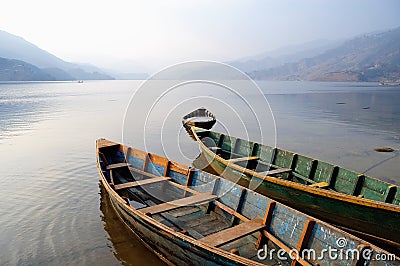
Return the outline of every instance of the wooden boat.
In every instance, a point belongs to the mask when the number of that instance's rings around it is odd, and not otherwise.
[[[264,265],[280,258],[283,264],[300,265],[333,265],[338,260],[329,256],[318,256],[325,249],[335,249],[345,265],[361,265],[366,262],[370,265],[398,265],[400,261],[398,257],[330,225],[220,177],[170,161],[166,158],[132,148],[100,138],[96,143],[97,149],[97,164],[101,181],[109,197],[113,208],[123,223],[142,240],[147,247],[171,265]],[[343,247],[356,253],[368,251],[371,255],[370,259],[360,256],[345,256]],[[385,261],[373,260],[376,256],[385,257]],[[281,249],[280,253],[274,252],[269,248]],[[316,256],[307,252],[315,249]]]
[[[299,210],[344,228],[367,239],[377,241],[398,248],[400,247],[400,188],[395,185],[315,159],[286,150],[275,148],[192,126],[192,133],[202,149],[203,155],[215,172],[246,187],[252,184],[257,186],[256,191]]]
[[[395,87],[400,86],[400,82],[392,81],[383,81],[379,83],[380,86],[384,86]]]
[[[209,111],[203,107],[202,107],[193,111],[186,115],[182,118],[182,123],[184,127],[190,129],[191,125],[192,126],[200,127],[206,129],[211,129],[212,127],[216,122],[216,117]]]

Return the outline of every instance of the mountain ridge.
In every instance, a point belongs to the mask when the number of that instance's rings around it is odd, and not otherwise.
[[[400,27],[388,31],[369,34],[364,34],[349,40],[334,48],[330,49],[319,55],[290,63],[286,63],[282,66],[256,71],[248,72],[249,76],[256,79],[291,80],[332,81],[374,81],[395,80],[400,79]]]
[[[53,81],[56,79],[41,69],[33,65],[20,60],[13,59],[9,59],[0,57],[0,81],[41,81],[45,80],[46,81]]]
[[[21,64],[27,66],[29,65],[29,68],[34,69],[32,66],[34,66],[41,70],[42,72],[47,73],[47,80],[56,80],[60,81],[71,80],[94,79],[114,79],[114,78],[98,68],[90,65],[86,65],[67,62],[33,44],[19,36],[0,30],[0,57],[5,59],[21,61],[21,62],[15,64]],[[18,77],[11,75],[10,78],[13,77],[20,79],[23,77],[18,76]],[[21,69],[21,74],[25,72]],[[7,70],[1,69],[0,71],[5,71]],[[2,64],[6,64],[4,60]],[[12,61],[8,62],[11,64]]]
[[[245,72],[250,72],[267,69],[271,68],[278,67],[286,63],[290,63],[295,62],[304,58],[315,56],[324,52],[329,49],[334,47],[343,42],[343,40],[339,41],[335,41],[323,39],[320,39],[300,44],[287,46],[266,52],[261,53],[257,55],[249,56],[229,62],[227,63]]]

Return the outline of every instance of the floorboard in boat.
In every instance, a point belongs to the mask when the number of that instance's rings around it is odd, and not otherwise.
[[[198,212],[202,210],[196,206],[190,206],[186,207],[181,207],[181,208],[169,211],[167,212],[177,218],[182,218],[182,220],[183,220],[187,219],[184,217],[187,217],[192,214]]]
[[[228,225],[227,222],[228,221],[223,221],[219,219],[215,219],[206,223],[201,223],[193,228],[201,234],[205,236],[221,231],[230,227],[229,223]]]
[[[238,250],[240,255],[247,258],[252,258],[257,255],[257,251],[256,247],[257,239],[254,235],[250,235],[238,239],[227,244],[220,246],[220,248],[224,250],[229,251],[233,249],[237,249]]]
[[[177,199],[170,201],[158,204],[159,205],[151,206],[146,208],[140,209],[141,212],[150,214],[154,214],[163,212],[179,208],[185,205],[190,205],[208,202],[213,200],[217,197],[216,196],[209,193],[206,193],[202,194],[198,194],[193,196]]]
[[[186,222],[187,226],[194,228],[202,224],[206,224],[211,222],[217,219],[215,216],[208,214],[203,214],[202,218],[190,220]]]

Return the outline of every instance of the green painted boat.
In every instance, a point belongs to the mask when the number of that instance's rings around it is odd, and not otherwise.
[[[260,144],[196,127],[191,127],[192,133],[200,146],[204,157],[215,172],[225,178],[251,188],[258,192],[299,210],[341,227],[367,239],[400,249],[400,187],[338,166],[289,151]]]
[[[166,158],[100,138],[96,143],[97,156],[97,165],[101,182],[114,210],[124,225],[142,241],[144,245],[170,265],[332,265],[400,265],[400,259],[394,255],[329,224],[309,216],[223,178],[171,161]]]

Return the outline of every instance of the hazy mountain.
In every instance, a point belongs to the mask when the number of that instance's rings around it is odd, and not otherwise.
[[[1,58],[0,56],[0,81],[31,81],[52,80],[56,79],[44,71],[33,65],[20,60]]]
[[[350,40],[334,48],[328,50],[319,55],[303,59],[293,63],[287,63],[282,66],[269,68],[262,70],[249,72],[249,75],[254,78],[261,79],[300,80],[341,81],[370,81],[391,80],[400,78],[400,27],[395,29],[388,31],[363,35]]]
[[[107,73],[109,73],[114,77],[117,79],[122,80],[144,80],[149,78],[151,76],[147,73],[143,73],[135,72],[136,73],[127,72],[112,70],[106,69]]]
[[[46,72],[48,74],[53,77],[54,80],[63,81],[73,80],[82,79],[71,75],[71,74],[59,68],[49,67],[51,68],[43,68],[42,70]]]
[[[48,73],[52,80],[65,80],[88,79],[112,79],[114,78],[94,66],[78,64],[67,62],[55,56],[18,36],[8,33],[4,31],[0,31],[0,57],[19,60],[26,62],[39,68],[43,71]]]
[[[283,65],[287,63],[295,62],[304,58],[316,56],[328,50],[337,46],[344,41],[336,41],[324,40],[316,40],[302,44],[283,47],[272,51],[264,52],[264,53],[235,60],[227,63],[236,67],[245,72],[251,72],[256,71],[263,70]]]

